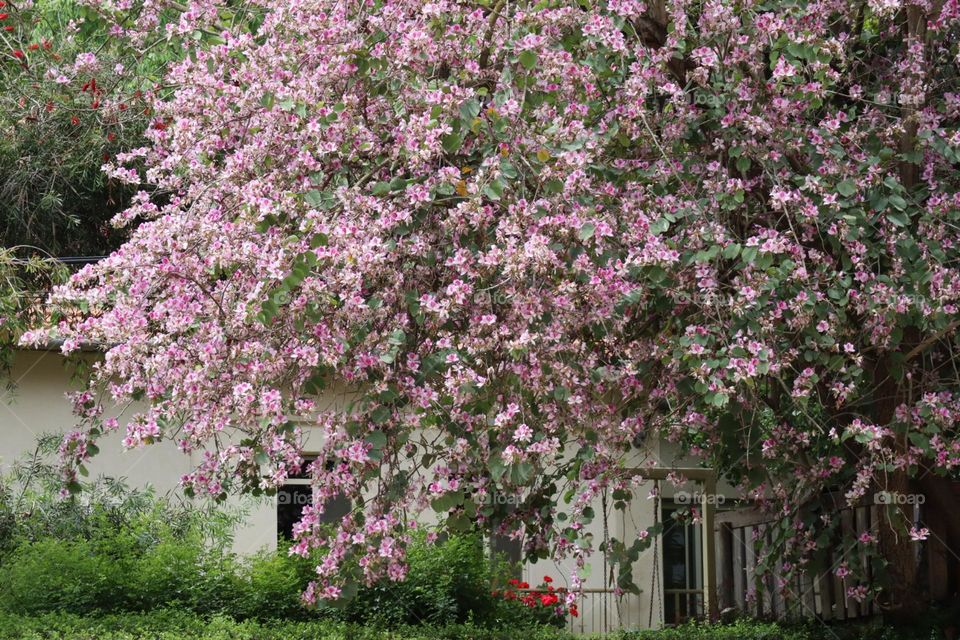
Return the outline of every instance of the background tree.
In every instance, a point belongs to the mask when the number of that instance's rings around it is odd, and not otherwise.
[[[165,31],[190,50],[165,76],[174,94],[152,99],[151,148],[118,156],[109,176],[137,183],[143,178],[127,163],[144,162],[146,179],[171,196],[161,202],[139,192],[122,219],[142,222],[118,253],[77,275],[53,300],[84,304],[89,316],[51,329],[73,349],[84,339],[114,345],[76,406],[84,425],[62,444],[67,482],[95,450],[96,437],[119,426],[103,405],[145,399],[150,408],[132,415],[124,444],[133,447],[173,437],[185,451],[206,450],[199,467],[183,479],[188,491],[222,497],[231,490],[269,492],[303,464],[293,415],[316,416],[332,466],[312,467],[317,500],[296,530],[296,551],[326,553],[307,597],[340,598],[362,581],[404,578],[404,544],[417,512],[433,507],[453,531],[474,526],[522,533],[527,556],[585,555],[594,542],[582,532],[595,497],[611,489],[621,505],[637,490],[623,469],[636,438],[656,433],[715,467],[788,522],[776,539],[781,556],[802,569],[838,530],[837,508],[867,500],[874,489],[927,492],[954,477],[958,463],[956,334],[958,294],[957,3],[880,1],[726,2],[405,1],[344,2],[272,0],[243,11],[219,2],[190,3]],[[848,596],[862,599],[884,585],[891,607],[919,608],[912,543],[930,532],[892,506],[879,534],[856,542],[893,580],[867,585],[848,575]],[[334,536],[318,525],[324,499],[342,493],[352,496],[356,509]],[[951,541],[960,540],[953,492],[938,493]],[[162,21],[152,3],[138,10],[134,41]],[[520,508],[506,514],[484,499],[494,491],[522,495]],[[349,391],[347,409],[315,403],[323,388]]]
[[[86,4],[59,0],[41,0],[37,2],[5,2],[0,8],[0,175],[0,234],[5,246],[32,245],[49,254],[60,256],[102,255],[118,247],[124,235],[109,224],[111,217],[128,206],[132,188],[105,176],[100,167],[116,153],[142,145],[142,132],[150,120],[150,109],[142,94],[153,90],[174,50],[156,45],[142,54],[125,39],[111,37],[110,28],[116,23]]]

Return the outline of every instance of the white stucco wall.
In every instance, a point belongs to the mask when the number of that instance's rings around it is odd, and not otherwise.
[[[0,473],[6,472],[14,461],[35,450],[39,435],[66,432],[76,424],[66,392],[78,389],[62,357],[54,351],[22,351],[17,353],[11,377],[15,387],[0,394]],[[121,444],[124,435],[122,427],[118,432],[106,435],[100,441],[101,452],[87,465],[91,478],[106,476],[125,479],[130,486],[139,487],[152,486],[158,494],[163,495],[176,490],[180,477],[191,469],[193,464],[191,457],[178,451],[174,443],[166,441],[135,450],[124,450]],[[251,553],[263,547],[272,548],[276,546],[276,526],[275,507],[272,500],[253,501],[245,498],[234,498],[227,506],[244,508],[247,512],[244,524],[236,533],[234,548],[237,552]]]

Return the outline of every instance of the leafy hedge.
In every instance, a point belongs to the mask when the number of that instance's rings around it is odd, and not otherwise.
[[[237,621],[221,616],[206,618],[179,612],[160,610],[144,614],[107,615],[95,618],[80,617],[67,614],[50,614],[34,617],[24,617],[0,613],[0,638],[14,640],[300,640],[511,640],[573,640],[576,636],[550,627],[528,628],[510,631],[485,628],[471,624],[440,626],[406,626],[392,630],[331,620],[297,621]]]
[[[411,626],[388,630],[336,621],[235,621],[225,617],[206,618],[182,612],[160,610],[145,614],[110,615],[94,618],[62,614],[49,614],[32,618],[0,613],[0,638],[16,640],[322,640],[581,640],[585,637],[549,627],[517,629],[488,629],[471,624],[440,626]],[[784,627],[771,623],[740,621],[729,625],[715,626],[687,626],[656,631],[623,632],[606,636],[611,640],[823,640],[924,640],[941,637],[928,631],[902,632],[876,626],[844,626],[827,628],[815,624],[802,627]]]
[[[532,609],[491,595],[507,578],[495,574],[480,537],[464,535],[430,545],[421,538],[409,549],[408,580],[365,588],[343,608],[306,609],[300,602],[300,593],[314,574],[315,561],[270,550],[247,558],[230,552],[231,533],[239,515],[164,500],[113,481],[89,482],[82,497],[64,500],[43,483],[50,471],[34,460],[24,471],[25,475],[0,478],[0,612],[31,615],[61,612],[97,616],[173,608],[204,617],[221,615],[238,620],[327,620],[389,628],[407,625],[449,625],[479,620],[486,627],[535,627],[542,621]]]

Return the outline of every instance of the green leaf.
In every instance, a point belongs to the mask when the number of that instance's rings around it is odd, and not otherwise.
[[[319,207],[323,204],[324,200],[324,193],[320,191],[316,190],[312,190],[304,193],[304,201],[308,204],[314,207]]]
[[[377,424],[382,424],[386,422],[390,419],[392,413],[389,407],[385,406],[378,406],[370,415],[370,417],[373,422]]]
[[[851,180],[845,180],[837,184],[836,188],[838,193],[845,197],[849,197],[856,193],[856,186]]]
[[[585,241],[589,239],[594,236],[595,230],[595,225],[589,222],[582,225],[579,231],[578,236],[581,241]]]
[[[532,476],[533,470],[533,466],[528,462],[522,462],[510,465],[509,474],[510,480],[513,484],[520,485],[526,484]]]
[[[503,192],[505,185],[501,179],[496,179],[483,188],[483,193],[492,200],[499,200]]]
[[[456,133],[450,133],[452,134],[447,134],[441,137],[441,143],[444,151],[451,154],[456,153],[461,147],[463,140],[462,134]]]
[[[890,222],[899,227],[907,227],[910,221],[909,217],[906,213],[900,212],[889,212],[885,215]]]
[[[526,50],[521,52],[519,56],[519,60],[522,66],[528,70],[532,69],[536,66],[538,58],[536,53],[530,50]]]
[[[461,118],[469,123],[470,122],[479,115],[481,106],[479,101],[475,98],[470,98],[462,103],[460,107],[460,112]]]
[[[385,433],[381,431],[374,431],[367,434],[365,438],[365,441],[371,444],[375,450],[382,450],[385,446],[387,442],[387,437]]]
[[[732,243],[723,248],[722,255],[725,259],[732,259],[736,258],[739,254],[742,246],[738,243]]]

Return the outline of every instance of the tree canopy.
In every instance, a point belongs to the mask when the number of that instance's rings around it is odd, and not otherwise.
[[[958,173],[958,4],[954,2],[799,0],[794,2],[482,0],[271,1],[235,3],[205,0],[180,5],[93,3],[125,24],[122,36],[141,44],[159,30],[188,52],[162,79],[171,92],[149,94],[148,145],[114,155],[107,176],[158,190],[138,192],[118,221],[137,225],[122,248],[56,292],[55,303],[80,305],[87,315],[26,336],[25,342],[61,336],[68,352],[87,340],[108,346],[88,391],[75,397],[81,425],[62,445],[68,482],[96,450],[97,437],[120,426],[105,405],[147,401],[126,426],[126,447],[174,438],[184,451],[205,452],[182,484],[192,493],[219,496],[234,490],[269,492],[303,464],[297,416],[305,416],[324,433],[321,461],[311,466],[317,500],[297,527],[295,551],[323,556],[307,599],[342,597],[359,581],[403,578],[407,531],[420,511],[433,508],[450,530],[477,526],[522,533],[527,556],[583,555],[594,545],[582,529],[600,492],[611,491],[621,505],[635,490],[623,462],[639,437],[657,436],[702,459],[790,523],[777,534],[782,556],[802,568],[838,524],[826,492],[839,490],[854,505],[878,488],[897,492],[955,475],[960,456],[957,432]],[[857,540],[864,552],[883,558],[905,599],[915,577],[903,557],[928,533],[893,508],[880,536]],[[344,493],[357,507],[332,534],[318,524],[324,499]],[[485,498],[496,491],[523,496],[510,513]],[[317,401],[323,390],[344,392],[348,407]],[[861,599],[873,588],[852,575],[847,594]]]

